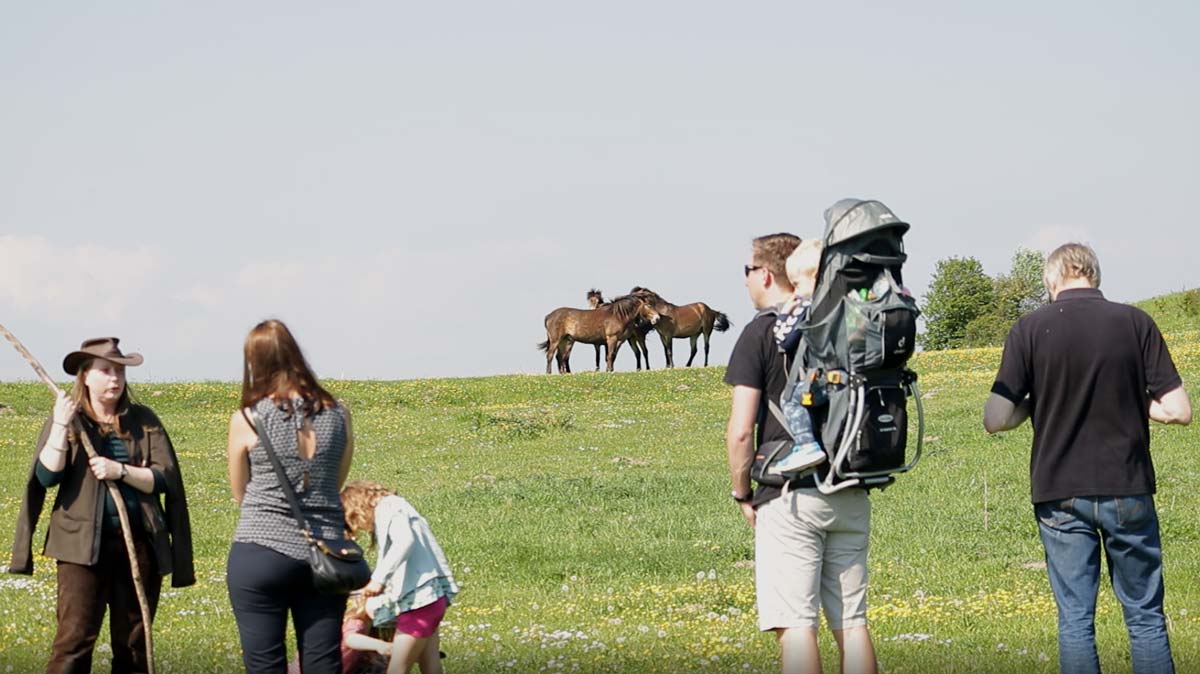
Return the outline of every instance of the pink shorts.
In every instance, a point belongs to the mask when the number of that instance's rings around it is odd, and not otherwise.
[[[432,604],[401,613],[396,619],[396,631],[404,633],[419,638],[428,638],[436,632],[446,612],[449,602],[446,597],[441,597]]]

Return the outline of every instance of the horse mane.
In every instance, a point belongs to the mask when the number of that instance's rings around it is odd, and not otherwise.
[[[642,298],[632,295],[625,295],[613,299],[607,304],[620,320],[624,321],[628,319],[636,313],[638,305],[644,302]]]
[[[660,301],[663,299],[660,295],[648,288],[640,286],[634,286],[629,293],[632,295],[639,295],[647,297],[651,299]]]
[[[646,287],[636,286],[631,290],[630,294],[641,297],[646,300],[657,311],[663,311],[677,307],[666,300],[660,295]]]

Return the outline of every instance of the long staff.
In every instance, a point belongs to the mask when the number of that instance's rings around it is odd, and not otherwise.
[[[111,480],[104,480],[117,510],[136,593],[142,615],[145,637],[148,674],[154,674],[154,665],[150,610],[137,560],[136,550],[132,536],[126,507],[117,485]],[[59,396],[60,390],[37,360],[9,330],[0,323],[0,332],[13,346],[35,372],[40,380],[45,383],[55,397]],[[77,414],[72,421],[73,427],[82,441],[86,453],[89,458],[95,458],[97,454],[88,435],[84,429]]]

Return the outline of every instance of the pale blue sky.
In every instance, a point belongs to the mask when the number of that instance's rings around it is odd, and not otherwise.
[[[972,255],[992,274],[1004,271],[1017,245],[1047,249],[1073,238],[1097,247],[1109,298],[1133,300],[1199,285],[1194,263],[1200,240],[1186,207],[1199,181],[1200,4],[1189,2],[842,3],[712,2],[236,3],[53,4],[2,1],[0,7],[0,318],[58,373],[61,357],[85,337],[113,333],[148,358],[132,380],[240,378],[240,341],[256,320],[273,315],[291,324],[320,376],[386,379],[543,371],[542,317],[555,306],[580,305],[593,285],[611,296],[645,284],[676,303],[704,300],[732,317],[735,331],[714,337],[713,361],[723,365],[741,327],[752,314],[740,273],[752,236],[777,231],[819,235],[823,208],[845,196],[879,198],[912,224],[908,280],[919,293],[940,257]],[[27,368],[12,354],[0,357],[0,379],[29,378]],[[574,367],[587,370],[591,348],[576,348]],[[632,370],[632,354],[623,350],[617,367]]]

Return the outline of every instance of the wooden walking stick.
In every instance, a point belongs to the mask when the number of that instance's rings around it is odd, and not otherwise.
[[[154,665],[150,609],[137,560],[135,545],[132,537],[127,509],[118,487],[113,480],[103,480],[116,507],[127,552],[134,585],[142,616],[145,637],[148,674],[154,674]],[[56,399],[61,391],[38,361],[11,332],[0,323],[0,332],[34,370],[40,380],[46,384]],[[72,421],[72,425],[81,440],[89,460],[98,456],[77,414]]]

